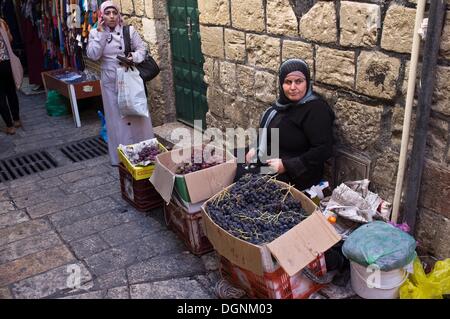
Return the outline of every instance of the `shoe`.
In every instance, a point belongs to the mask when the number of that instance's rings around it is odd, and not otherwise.
[[[16,121],[14,121],[14,126],[15,128],[19,128],[22,127],[22,124],[20,120]]]
[[[16,131],[15,127],[8,127],[5,129],[5,133],[9,135],[13,135],[17,132]]]

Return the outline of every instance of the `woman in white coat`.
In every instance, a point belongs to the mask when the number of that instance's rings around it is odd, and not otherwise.
[[[119,144],[131,144],[155,137],[154,135],[150,117],[131,116],[121,117],[118,108],[118,94],[116,86],[116,70],[121,67],[116,57],[119,55],[124,56],[125,47],[123,35],[123,24],[118,7],[111,1],[106,1],[101,4],[100,9],[101,13],[97,28],[90,31],[86,55],[94,61],[101,59],[101,78],[102,96],[107,129],[109,154],[111,159],[111,164],[115,166],[119,164],[117,149]],[[128,58],[137,64],[144,60],[146,53],[145,45],[141,38],[134,28],[130,25],[131,52]]]

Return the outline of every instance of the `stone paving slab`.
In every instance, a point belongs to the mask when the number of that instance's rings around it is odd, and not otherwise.
[[[32,254],[16,260],[6,263],[0,265],[0,287],[7,285],[46,271],[55,268],[73,260],[74,260],[74,257],[68,249],[64,246],[56,246],[50,249]]]
[[[27,211],[32,218],[37,218],[57,212],[89,202],[91,200],[87,196],[83,194],[77,193],[78,194],[73,194],[65,196],[61,194],[56,198],[52,198],[48,201],[31,207],[27,207]]]
[[[174,234],[167,231],[158,232],[130,243],[119,246],[90,257],[85,260],[87,264],[96,275],[100,275],[131,266],[136,263],[161,255],[165,255],[179,253],[184,250],[182,243],[175,239]]]
[[[1,214],[0,215],[0,229],[7,227],[24,222],[29,220],[29,218],[25,212],[26,211],[20,210],[14,210]]]
[[[16,208],[14,206],[13,202],[9,201],[3,201],[1,202],[0,203],[0,214],[4,214],[10,212],[10,211],[14,211]]]
[[[116,202],[110,198],[103,198],[98,200],[92,201],[82,205],[74,207],[52,214],[49,218],[52,224],[59,228],[59,229],[63,227],[95,216],[120,207],[120,205]]]
[[[200,258],[188,253],[183,254],[169,255],[156,257],[129,267],[127,271],[129,283],[132,284],[148,281],[158,281],[165,280],[176,277],[189,277],[191,276],[205,273],[205,270]]]
[[[53,230],[48,232],[44,233],[17,241],[11,243],[7,245],[0,247],[0,264],[6,263],[26,256],[35,253],[49,249],[55,246],[61,246],[64,244],[59,237]]]
[[[97,235],[93,235],[86,238],[76,241],[70,242],[70,246],[78,259],[85,259],[89,257],[111,248],[111,246],[103,239]]]
[[[54,189],[60,185],[64,182],[58,177],[52,177],[45,179],[33,183],[22,185],[15,187],[11,187],[8,192],[11,198],[15,199],[25,197],[32,197],[33,194],[40,191],[48,189]]]
[[[108,289],[121,286],[128,285],[127,275],[125,269],[120,269],[115,271],[98,276],[95,281],[96,285],[95,286],[99,289]]]
[[[14,198],[13,200],[15,204],[18,208],[23,208],[35,206],[51,200],[52,199],[57,199],[64,200],[66,196],[58,187],[54,187],[47,189],[38,189],[21,197]]]
[[[83,180],[90,177],[97,176],[105,176],[111,169],[102,165],[98,165],[98,166],[94,164],[93,167],[88,167],[84,166],[82,169],[75,171],[70,172],[59,176],[61,180],[62,180],[66,183],[72,183],[78,181]],[[83,164],[86,165],[86,163]]]
[[[0,247],[9,243],[49,231],[51,228],[50,224],[46,220],[40,219],[34,220],[9,227],[0,230]]]
[[[75,288],[79,282],[80,286],[93,280],[91,274],[83,264],[79,262],[75,262],[72,264],[67,264],[51,270],[42,274],[20,281],[12,285],[12,291],[16,298],[27,299],[34,299],[43,298],[63,293],[69,294],[79,292],[85,292],[85,290]],[[75,272],[79,276],[77,280],[74,276]],[[71,271],[76,269],[76,272]]]
[[[13,299],[13,297],[9,289],[10,288],[4,287],[2,288],[0,288],[0,299]]]
[[[210,299],[215,297],[207,293],[197,281],[189,278],[179,278],[177,279],[148,283],[139,284],[130,286],[130,295],[132,299]]]
[[[118,189],[120,192],[120,184],[118,183],[116,178],[110,174],[114,180],[112,182],[106,183],[102,185],[84,190],[83,189],[83,193],[93,200],[95,200],[109,196],[114,194],[118,194]]]
[[[60,186],[60,190],[61,189],[67,194],[73,194],[82,192],[87,189],[92,188],[103,185],[103,184],[108,183],[109,183],[116,180],[111,176],[107,174],[106,174],[102,176],[100,175],[88,177],[84,179],[77,181],[73,183],[67,184]]]
[[[133,222],[128,223],[119,225],[110,229],[104,231],[100,233],[101,238],[103,238],[108,244],[112,246],[116,246],[124,243],[136,240],[143,237],[147,236],[152,233],[161,231],[162,229],[159,223],[155,220],[151,218],[147,218],[148,222],[145,223]]]

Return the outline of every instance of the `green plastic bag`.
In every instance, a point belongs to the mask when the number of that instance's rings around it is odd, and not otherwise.
[[[437,262],[429,274],[426,274],[418,257],[414,261],[414,271],[400,288],[399,292],[400,294],[400,299],[443,299],[443,295],[450,294],[450,258]]]
[[[57,91],[53,90],[49,90],[47,96],[46,106],[47,114],[50,116],[60,116],[67,115],[70,113],[69,111],[67,98],[66,98],[58,93]]]
[[[383,271],[388,271],[404,267],[413,261],[416,256],[415,250],[416,246],[416,242],[414,238],[407,233],[387,223],[379,221],[375,221],[361,226],[348,236],[342,248],[343,254],[349,259],[361,265],[366,266],[375,264]]]

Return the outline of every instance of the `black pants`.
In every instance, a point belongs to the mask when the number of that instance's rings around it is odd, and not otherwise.
[[[19,106],[17,94],[14,80],[11,67],[9,59],[5,61],[0,61],[0,114],[4,121],[7,127],[13,127],[13,121],[20,121],[19,112]]]

